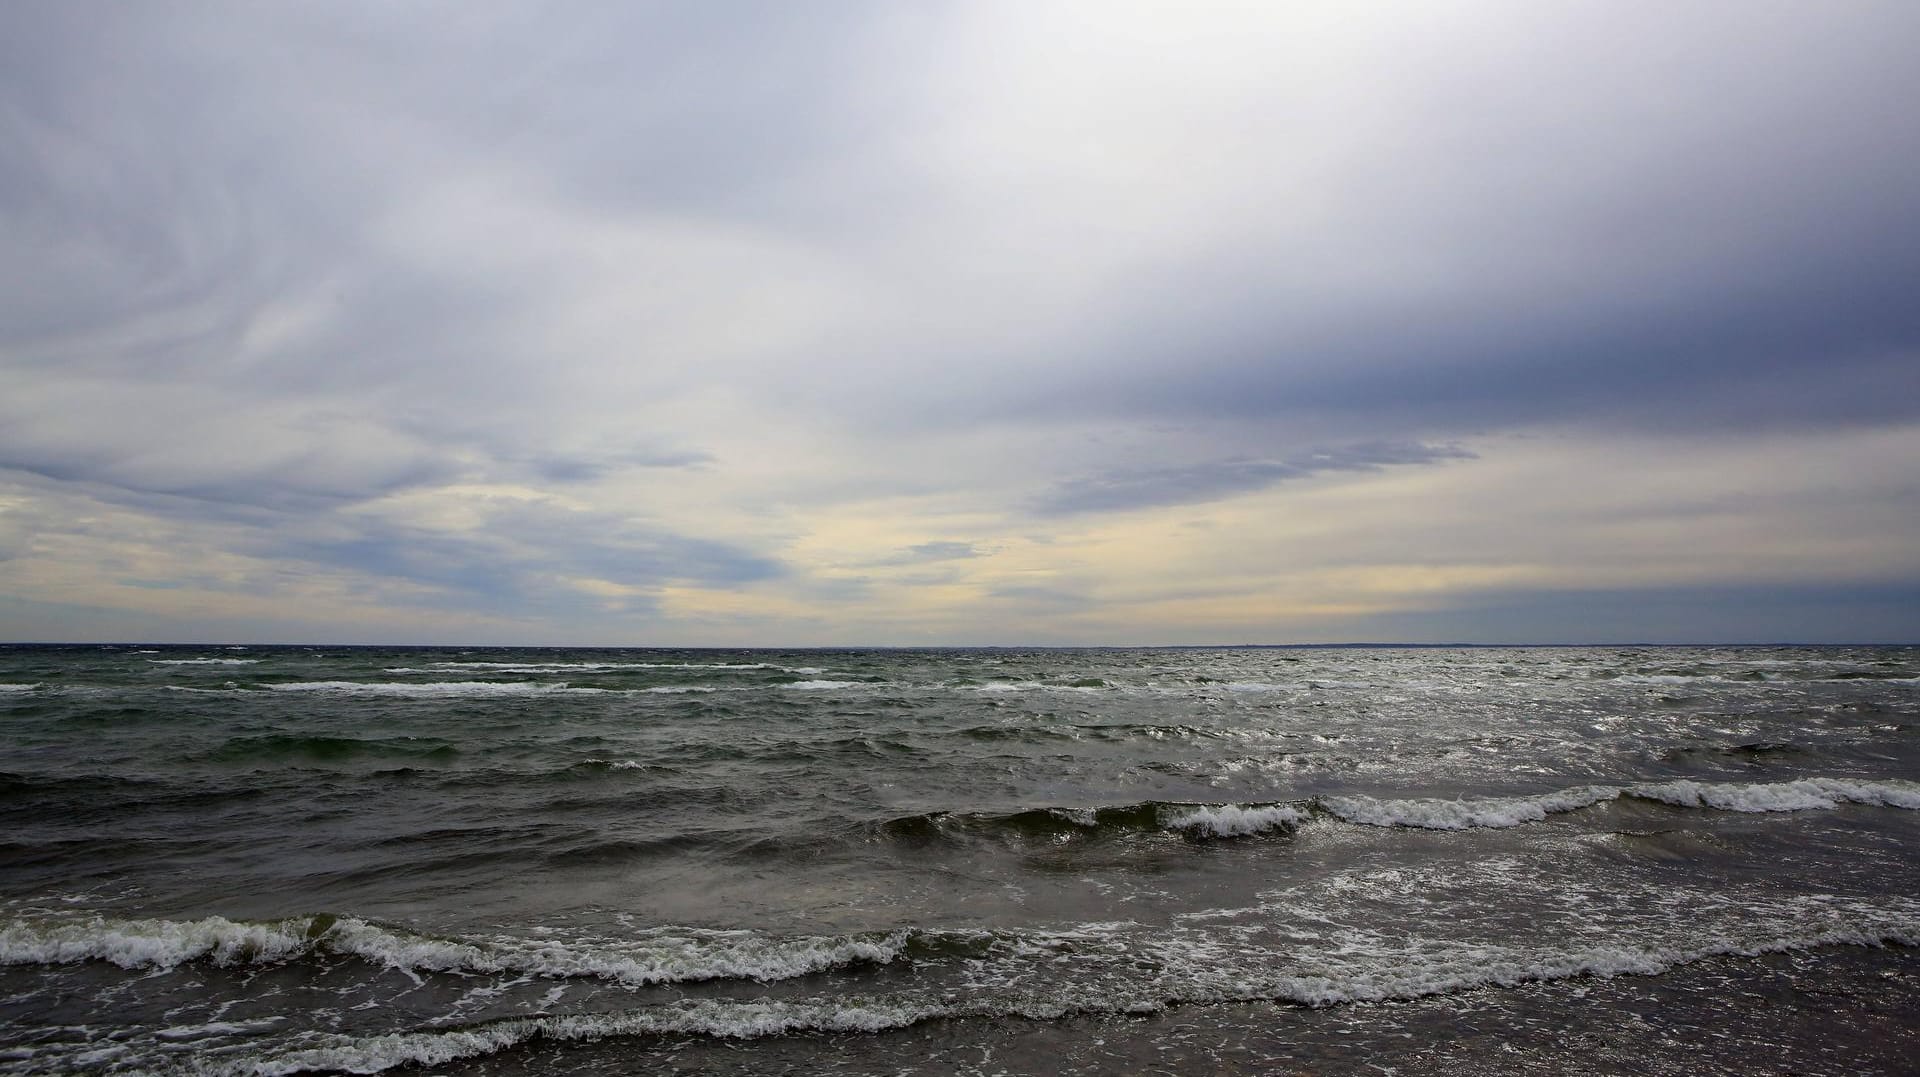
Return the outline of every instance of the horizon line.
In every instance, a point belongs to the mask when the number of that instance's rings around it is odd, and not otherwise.
[[[1815,648],[1869,647],[1920,647],[1920,641],[1865,640],[1812,642],[1781,640],[1710,641],[1498,642],[1443,641],[1439,642],[1396,641],[1180,643],[1059,643],[773,644],[487,643],[347,642],[253,642],[219,641],[167,642],[127,640],[0,640],[0,647],[89,647],[112,648],[134,647],[276,649],[331,647],[369,649],[654,650],[710,651],[1002,650],[1165,650],[1310,649],[1428,649],[1473,648],[1481,649],[1667,647],[1792,647]]]

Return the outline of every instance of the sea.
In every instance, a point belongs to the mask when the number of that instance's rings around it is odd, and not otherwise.
[[[0,1073],[899,1074],[1842,1074],[1920,1071],[1920,648],[1720,647],[667,650],[119,645],[0,647]]]

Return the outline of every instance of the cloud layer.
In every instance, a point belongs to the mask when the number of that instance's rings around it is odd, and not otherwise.
[[[1614,5],[1213,5],[1200,12],[1130,4],[575,5],[561,18],[535,5],[92,6],[24,2],[0,18],[0,636],[689,643],[998,642],[1587,638],[1643,638],[1920,638],[1920,622],[1868,597],[1920,586],[1920,206],[1916,8],[1898,3],[1623,11]]]

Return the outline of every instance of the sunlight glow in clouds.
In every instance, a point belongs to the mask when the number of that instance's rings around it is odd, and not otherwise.
[[[1459,5],[573,5],[563,19],[535,5],[85,5],[39,2],[0,10],[0,637],[734,644],[1920,638],[1920,129],[1910,121],[1920,14],[1911,4]]]

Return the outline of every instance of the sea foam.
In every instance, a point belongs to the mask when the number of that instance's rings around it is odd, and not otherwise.
[[[413,672],[475,670],[509,673],[599,673],[636,670],[752,671],[774,670],[798,674],[817,674],[824,671],[814,667],[790,667],[769,663],[625,662],[536,662],[532,663],[510,662],[472,661],[433,663],[424,670],[405,667],[390,668],[388,672]]]
[[[1290,805],[1259,805],[1247,807],[1229,804],[1217,806],[1201,806],[1186,812],[1175,813],[1166,820],[1171,828],[1214,837],[1243,837],[1297,826],[1307,818],[1305,813]]]
[[[1702,807],[1741,812],[1780,812],[1833,808],[1846,803],[1920,810],[1920,784],[1904,781],[1863,781],[1826,778],[1810,778],[1776,783],[1704,783],[1688,780],[1636,786],[1629,791],[1635,796],[1685,807]]]
[[[533,940],[504,936],[451,939],[426,936],[352,917],[320,915],[267,922],[234,921],[217,916],[196,920],[114,920],[101,917],[45,922],[15,920],[0,929],[0,964],[62,964],[100,960],[128,969],[166,970],[200,960],[223,966],[273,963],[319,953],[346,956],[410,973],[433,972],[585,977],[636,986],[735,978],[765,982],[793,978],[852,963],[887,963],[896,959],[913,938],[910,932],[849,936],[770,936],[754,932],[669,928],[642,931],[628,938],[572,941]]]
[[[1514,827],[1543,820],[1550,815],[1576,811],[1627,796],[1676,806],[1747,812],[1783,812],[1834,808],[1846,803],[1920,810],[1920,784],[1903,780],[1862,780],[1810,778],[1783,782],[1704,782],[1684,780],[1623,786],[1586,785],[1542,794],[1515,797],[1381,799],[1354,796],[1321,798],[1318,803],[1335,816],[1350,823],[1443,830]]]
[[[600,694],[607,690],[594,688],[576,688],[563,683],[477,681],[411,682],[312,681],[271,684],[266,687],[277,692],[318,692],[397,697],[520,696],[554,694]]]
[[[1391,826],[1443,830],[1479,828],[1508,828],[1543,820],[1550,814],[1574,811],[1617,798],[1622,790],[1603,786],[1584,786],[1537,795],[1500,798],[1445,799],[1441,798],[1377,799],[1363,796],[1325,798],[1319,802],[1335,816],[1347,822],[1372,826]]]
[[[585,1041],[668,1034],[747,1040],[804,1033],[883,1033],[931,1020],[1020,1018],[1049,1021],[1073,1014],[1152,1014],[1178,1005],[1263,1001],[1314,1007],[1413,999],[1477,989],[1595,976],[1652,975],[1716,956],[1752,956],[1840,945],[1920,944],[1920,928],[1911,917],[1870,909],[1844,910],[1839,923],[1747,937],[1708,935],[1691,942],[1663,945],[1599,939],[1562,948],[1459,944],[1368,953],[1344,951],[1334,962],[1223,977],[1209,966],[1216,955],[1198,955],[1180,946],[1154,951],[1161,975],[1132,985],[1059,983],[1047,989],[985,987],[965,997],[904,994],[792,1000],[689,1000],[616,1012],[507,1018],[462,1028],[359,1036],[324,1034],[301,1037],[287,1049],[223,1063],[216,1072],[281,1075],[313,1071],[377,1072],[408,1065],[438,1065],[497,1053],[534,1040]],[[1095,935],[1130,925],[1086,925]],[[1062,940],[1089,932],[1059,932]],[[1267,954],[1244,955],[1265,964]]]
[[[929,812],[888,821],[881,829],[917,841],[934,834],[958,831],[1013,837],[1038,835],[1049,840],[1061,838],[1061,824],[1090,835],[1162,830],[1209,838],[1240,838],[1303,826],[1320,814],[1352,825],[1448,831],[1515,828],[1629,797],[1682,807],[1751,812],[1777,812],[1835,808],[1845,803],[1920,810],[1920,783],[1898,780],[1869,781],[1816,778],[1772,783],[1708,783],[1684,781],[1626,786],[1584,785],[1545,793],[1505,797],[1393,799],[1362,796],[1328,796],[1281,803],[1205,804],[1149,802],[1097,807],[1048,807],[1005,813]]]

